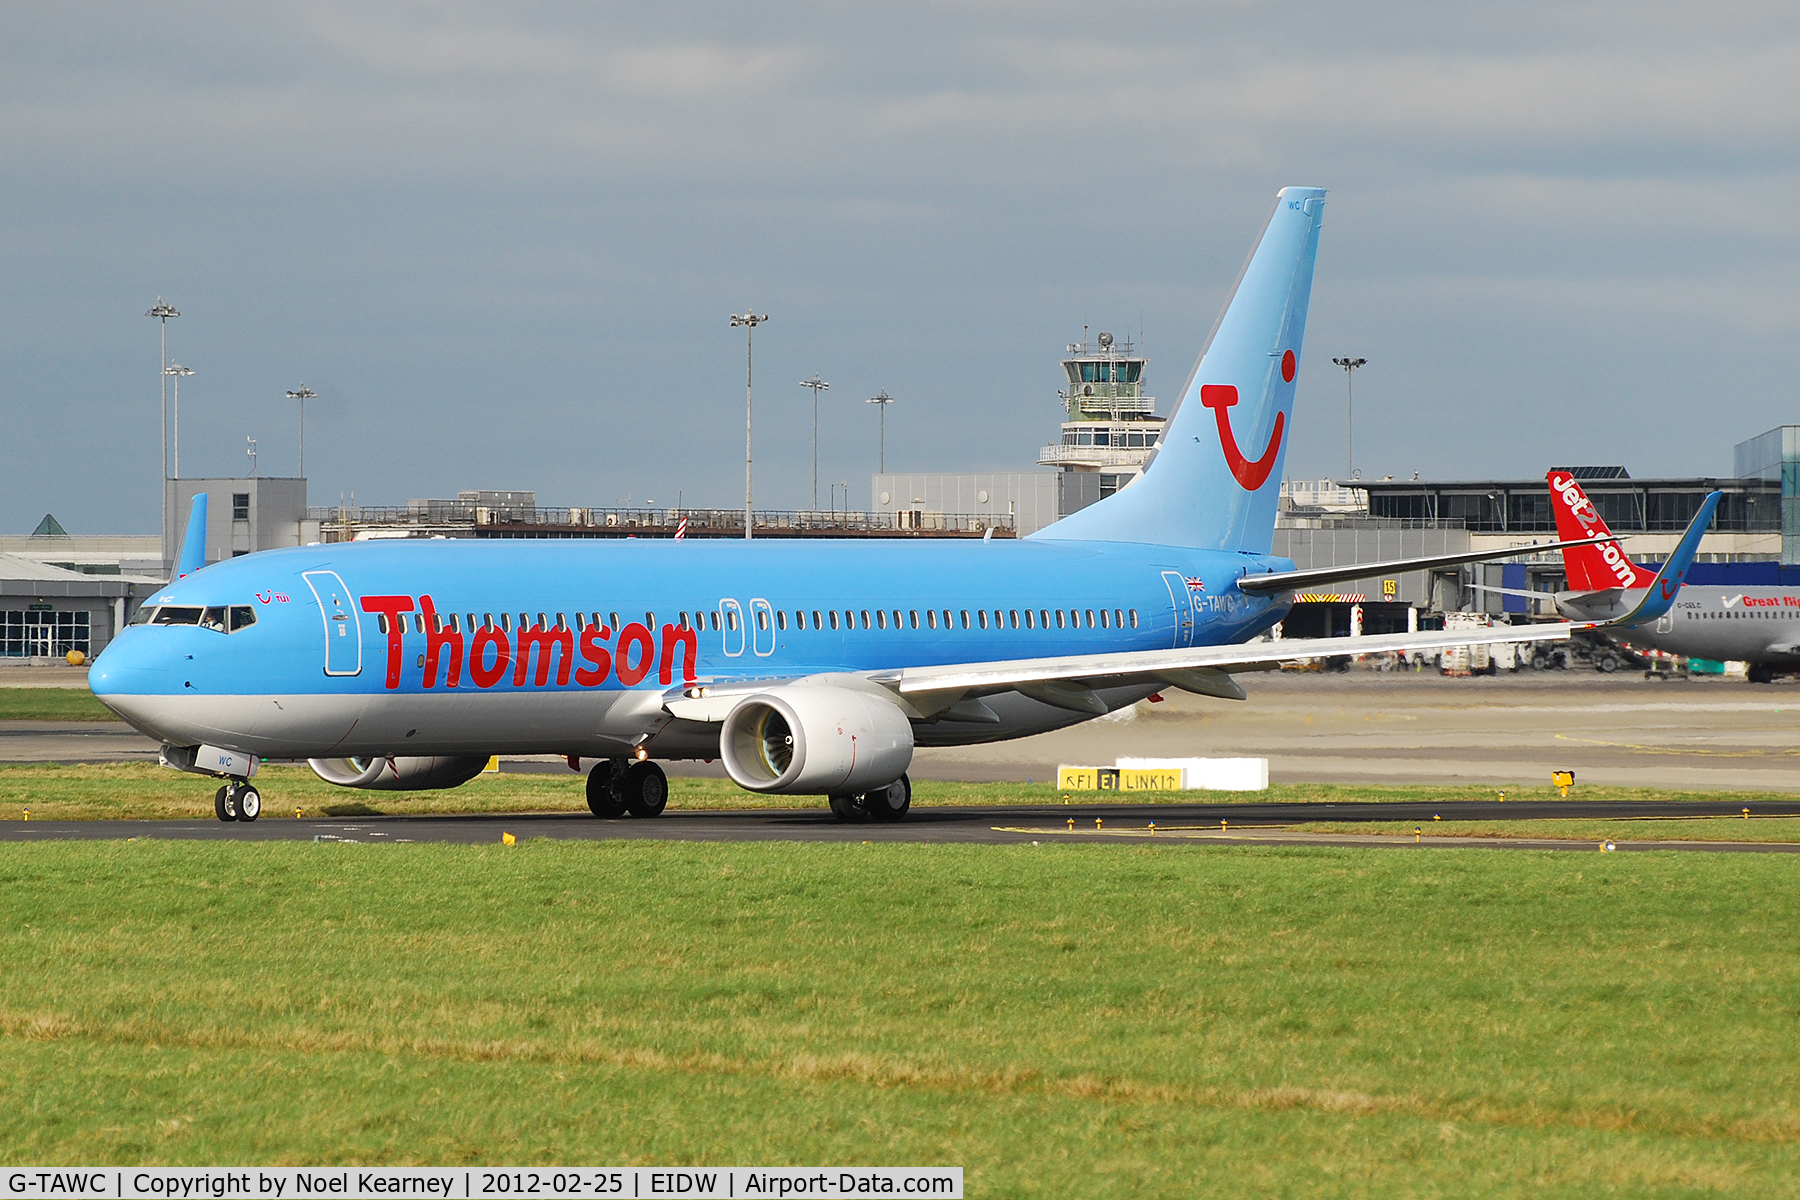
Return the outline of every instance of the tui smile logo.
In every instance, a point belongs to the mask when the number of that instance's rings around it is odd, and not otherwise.
[[[1222,451],[1234,478],[1246,491],[1256,491],[1265,483],[1274,466],[1285,425],[1285,414],[1278,411],[1268,445],[1260,457],[1253,461],[1247,459],[1237,443],[1227,410],[1238,404],[1238,391],[1234,385],[1203,385],[1201,389],[1201,404],[1214,411]]]

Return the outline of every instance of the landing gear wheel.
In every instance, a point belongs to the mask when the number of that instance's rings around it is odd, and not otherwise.
[[[631,765],[620,778],[619,790],[627,809],[634,817],[649,818],[661,815],[667,805],[668,787],[665,773],[654,762],[642,761]]]
[[[595,816],[604,819],[615,819],[625,816],[626,807],[617,787],[619,773],[614,762],[603,762],[596,765],[589,773],[586,780],[586,794],[589,807]]]
[[[889,823],[903,821],[910,808],[910,781],[904,773],[900,778],[887,787],[865,793],[863,800],[871,821]]]
[[[230,795],[230,786],[220,786],[215,793],[215,814],[218,820],[222,822],[236,821],[237,817],[235,805],[235,798]]]
[[[827,799],[832,813],[839,821],[850,823],[862,821],[869,815],[865,795],[832,795]]]
[[[1774,683],[1774,670],[1766,665],[1754,665],[1748,668],[1746,675],[1747,681],[1751,683],[1761,684]]]
[[[239,821],[253,822],[260,816],[261,808],[260,792],[252,785],[246,784],[238,789],[236,803]]]

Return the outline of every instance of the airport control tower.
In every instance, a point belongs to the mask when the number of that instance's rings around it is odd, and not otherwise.
[[[1067,347],[1067,356],[1062,361],[1070,387],[1059,393],[1068,419],[1062,423],[1060,443],[1042,447],[1038,463],[1068,472],[1097,475],[1097,494],[1086,498],[1089,502],[1112,494],[1139,476],[1146,458],[1162,436],[1165,418],[1154,413],[1154,398],[1141,392],[1147,357],[1136,353],[1130,339],[1119,345],[1110,332],[1101,332],[1092,346],[1085,338]]]

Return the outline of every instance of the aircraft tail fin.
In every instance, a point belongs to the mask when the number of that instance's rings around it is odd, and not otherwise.
[[[1656,575],[1638,566],[1627,557],[1616,541],[1593,545],[1563,549],[1563,556],[1569,589],[1580,592],[1595,592],[1613,589],[1648,588]],[[1611,535],[1611,531],[1571,472],[1564,469],[1551,469],[1547,476],[1559,539],[1567,541]]]
[[[205,540],[208,506],[208,493],[203,492],[193,495],[188,525],[176,566],[176,578],[184,577],[201,569],[205,564]]]
[[[1324,189],[1290,186],[1279,193],[1275,207],[1238,280],[1234,292],[1195,365],[1159,445],[1141,476],[1126,488],[1031,535],[1042,539],[1128,541],[1264,553],[1270,551],[1324,204]]]

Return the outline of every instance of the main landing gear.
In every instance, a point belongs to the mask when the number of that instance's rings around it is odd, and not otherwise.
[[[232,780],[215,792],[215,814],[220,821],[255,821],[261,814],[262,802],[258,790],[246,780]]]
[[[612,759],[596,765],[587,776],[586,790],[589,807],[595,816],[612,819],[627,815],[646,818],[658,816],[665,810],[668,796],[667,777],[655,762]]]
[[[911,793],[909,776],[903,774],[898,780],[884,788],[860,794],[834,795],[829,797],[830,810],[837,819],[844,822],[857,822],[865,820],[885,823],[898,822],[905,818],[910,808]]]

